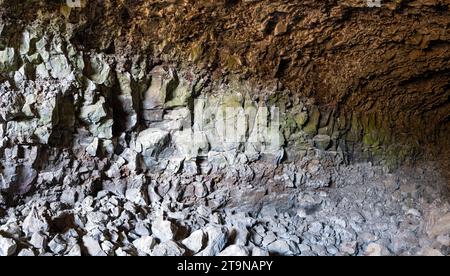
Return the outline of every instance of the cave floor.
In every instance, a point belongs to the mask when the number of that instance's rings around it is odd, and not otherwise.
[[[158,197],[150,192],[148,205],[139,195],[129,191],[122,197],[110,191],[98,191],[90,196],[74,201],[72,207],[68,203],[71,191],[61,186],[38,190],[23,200],[19,205],[3,210],[0,219],[1,254],[6,255],[175,255],[242,255],[247,256],[286,255],[372,255],[450,255],[450,208],[446,178],[436,169],[436,163],[428,162],[413,167],[403,167],[394,173],[386,173],[383,168],[366,163],[345,166],[336,170],[343,180],[328,188],[314,189],[291,189],[277,196],[277,202],[266,201],[257,208],[227,203],[215,209],[200,200],[188,204],[177,202],[177,195]],[[249,183],[242,195],[253,194],[254,187]],[[242,203],[255,202],[253,197],[238,199]]]

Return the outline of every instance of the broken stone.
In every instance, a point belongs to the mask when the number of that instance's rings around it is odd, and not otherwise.
[[[165,242],[160,244],[155,247],[152,253],[152,256],[181,256],[185,255],[186,251],[175,242],[173,241],[167,241]]]
[[[447,213],[447,214],[438,219],[438,221],[434,224],[430,230],[430,236],[435,237],[439,236],[440,235],[450,234],[450,213]]]
[[[167,242],[165,241],[173,240],[176,234],[177,228],[177,226],[170,221],[160,218],[153,222],[151,229],[153,234],[156,238],[162,242]]]
[[[316,147],[321,150],[327,150],[329,147],[331,143],[331,137],[327,135],[316,135],[313,139],[315,147]]]
[[[294,243],[290,241],[280,240],[276,240],[268,246],[268,251],[276,255],[284,256],[291,255],[295,255],[300,253],[297,247]]]
[[[237,245],[230,245],[219,254],[218,256],[226,257],[237,256],[249,256],[249,252],[248,250],[245,246]]]
[[[77,244],[75,244],[69,251],[67,255],[68,256],[82,256],[81,251],[81,247]]]
[[[158,129],[154,128],[150,128],[141,132],[138,136],[136,142],[136,146],[137,152],[143,153],[150,150],[151,155],[154,153],[159,153],[164,145],[168,142],[169,138],[169,133],[165,131]]]
[[[96,136],[93,140],[93,142],[87,146],[86,151],[89,155],[93,157],[97,156],[97,153],[99,145],[99,140]]]
[[[210,226],[205,229],[208,238],[208,242],[206,248],[197,254],[199,256],[217,256],[223,249],[228,241],[228,231],[226,227],[212,226]]]
[[[57,235],[48,243],[48,247],[52,253],[59,255],[57,254],[62,254],[66,249],[67,248],[66,241],[65,241],[58,235]]]
[[[265,257],[269,256],[269,252],[266,250],[262,249],[258,247],[254,247],[252,251],[252,256],[255,257]]]
[[[27,257],[35,256],[35,253],[30,249],[22,249],[18,254],[18,256]]]
[[[104,97],[100,97],[98,101],[95,104],[91,105],[84,106],[81,108],[79,116],[82,121],[88,124],[96,124],[100,122],[101,120],[107,116],[107,114],[106,110],[104,106],[105,106],[106,101]]]
[[[4,236],[0,236],[0,256],[11,256],[16,252],[17,246],[16,242],[12,239],[3,237]]]
[[[156,244],[156,240],[153,237],[149,236],[145,236],[133,241],[133,245],[140,251],[146,254],[151,255],[152,253],[152,251]]]
[[[39,232],[47,232],[49,229],[49,224],[47,220],[43,214],[44,210],[38,211],[37,207],[33,207],[27,217],[24,219],[22,228],[25,235],[31,237],[34,233]]]
[[[158,108],[162,108],[166,102],[167,95],[171,95],[173,91],[178,85],[179,81],[177,76],[175,72],[170,70],[169,71],[165,70],[163,66],[158,66],[153,69],[151,74],[152,78],[150,86],[143,96],[143,109],[148,110]]]
[[[376,243],[370,243],[367,247],[365,251],[365,255],[368,256],[386,256],[390,254],[387,248],[380,244]]]
[[[206,241],[206,236],[202,229],[195,231],[189,236],[189,237],[182,241],[182,244],[194,254],[200,252],[203,248]]]
[[[31,237],[30,244],[37,249],[43,249],[46,247],[47,241],[47,237],[41,233],[39,232],[34,232]]]
[[[106,256],[106,254],[102,249],[99,242],[93,238],[89,236],[84,236],[82,240],[83,240],[83,245],[86,249],[88,254],[91,256]]]

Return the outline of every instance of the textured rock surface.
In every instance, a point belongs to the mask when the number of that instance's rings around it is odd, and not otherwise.
[[[383,8],[370,8],[362,1],[85,1],[85,8],[72,9],[56,1],[0,1],[0,255],[139,255],[162,256],[201,255],[449,255],[449,235],[448,170],[450,166],[449,111],[449,34],[445,31],[450,23],[448,4],[437,0],[383,1]],[[421,154],[427,154],[413,168],[406,161],[416,162]]]

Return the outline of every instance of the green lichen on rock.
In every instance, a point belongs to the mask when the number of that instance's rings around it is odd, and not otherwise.
[[[316,135],[318,131],[318,128],[321,114],[319,109],[317,106],[313,106],[310,111],[309,119],[307,124],[306,125],[303,129],[304,132],[309,135],[312,136]]]

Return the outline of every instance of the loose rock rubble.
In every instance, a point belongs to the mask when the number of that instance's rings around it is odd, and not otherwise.
[[[272,197],[257,195],[258,187],[250,187],[250,182],[243,188],[241,202],[252,201],[251,205],[234,205],[231,198],[226,198],[224,206],[211,208],[201,196],[195,202],[183,203],[177,200],[183,197],[176,192],[160,194],[151,187],[147,193],[151,194],[149,202],[138,200],[143,194],[134,193],[134,198],[126,197],[123,192],[103,190],[81,192],[73,204],[62,203],[60,199],[66,192],[65,186],[53,186],[28,196],[17,206],[4,209],[0,222],[0,255],[36,255],[147,256],[247,256],[292,255],[310,256],[319,255],[363,255],[367,256],[398,255],[448,255],[450,246],[450,227],[447,219],[450,213],[450,205],[446,196],[448,192],[440,175],[433,169],[432,164],[423,165],[421,169],[404,168],[393,174],[385,174],[382,167],[360,164],[340,167],[332,187],[317,189],[289,188],[278,196],[284,200],[271,201]],[[230,194],[229,187],[222,186],[212,193]]]

